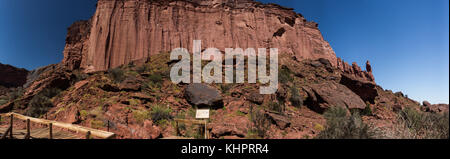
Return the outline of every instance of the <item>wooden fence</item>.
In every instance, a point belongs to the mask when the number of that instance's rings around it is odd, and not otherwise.
[[[2,135],[2,139],[6,139],[9,135],[9,138],[13,138],[13,122],[14,118],[15,118],[26,121],[26,132],[25,139],[29,139],[31,137],[31,133],[30,122],[46,125],[48,125],[49,131],[49,138],[53,140],[53,127],[57,127],[65,129],[79,133],[86,134],[86,139],[90,139],[91,137],[95,137],[103,139],[111,139],[115,138],[116,135],[114,133],[95,129],[84,127],[77,125],[65,123],[54,121],[49,120],[30,117],[15,113],[8,113],[6,114],[0,114],[0,122],[5,117],[9,117],[10,121],[9,126],[5,133]]]

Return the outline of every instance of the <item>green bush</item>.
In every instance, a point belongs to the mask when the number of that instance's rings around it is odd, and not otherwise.
[[[412,131],[414,138],[439,139],[449,139],[449,114],[447,113],[440,114],[438,113],[420,112],[412,108],[407,107],[399,113],[400,118],[400,122],[405,124],[405,127],[409,128]]]
[[[53,106],[52,101],[51,103],[51,98],[57,96],[61,91],[60,89],[56,88],[47,88],[49,89],[45,89],[36,95],[32,98],[28,105],[28,108],[25,114],[28,116],[37,117],[39,117],[48,112]]]
[[[111,77],[114,82],[118,83],[122,82],[126,78],[124,70],[123,70],[120,68],[113,68],[115,69],[111,69],[107,72],[109,72],[109,76]]]
[[[153,106],[151,111],[150,113],[151,117],[154,122],[154,123],[158,123],[160,121],[165,120],[169,120],[173,118],[171,115],[172,110],[169,108],[164,107],[159,105],[154,105],[156,106]]]
[[[347,115],[347,109],[340,107],[332,107],[324,113],[324,117],[325,117],[327,121],[327,125],[325,130],[321,131],[316,138],[321,139],[370,139],[375,138],[375,133],[368,125],[364,124],[359,114],[358,113],[354,113],[350,115]]]
[[[361,115],[366,116],[373,116],[373,112],[370,106],[370,104],[367,104],[367,105],[363,111],[362,111]]]
[[[291,101],[292,105],[298,108],[302,106],[303,104],[303,100],[300,94],[299,93],[298,89],[296,87],[292,87],[290,88],[291,90],[291,96],[289,100]]]

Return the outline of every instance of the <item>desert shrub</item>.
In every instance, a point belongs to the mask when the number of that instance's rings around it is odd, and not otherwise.
[[[340,107],[332,107],[324,113],[324,117],[325,117],[327,121],[327,125],[325,130],[321,131],[316,138],[321,139],[368,139],[375,138],[375,133],[368,125],[364,124],[359,114],[360,113],[354,113],[350,115],[347,115],[347,109]]]
[[[137,121],[135,122],[142,123],[145,121],[145,120],[150,118],[150,113],[148,111],[144,110],[134,110],[133,113],[133,118]]]
[[[275,112],[282,113],[283,111],[283,105],[277,102],[269,102],[267,105],[268,109]]]
[[[139,66],[136,70],[137,72],[141,74],[142,73],[144,73],[148,71],[149,70],[149,66],[147,64],[143,64],[145,65]]]
[[[292,73],[290,69],[286,67],[282,67],[279,71],[279,79],[280,83],[285,84],[289,82],[289,81],[293,81]]]
[[[412,134],[410,137],[413,138],[440,139],[449,139],[449,114],[447,113],[440,114],[438,113],[420,112],[412,108],[407,107],[403,110],[399,112],[399,122],[404,124],[406,128],[408,128]]]
[[[151,82],[155,83],[159,83],[163,81],[163,76],[161,74],[155,73],[153,74],[151,74],[148,78]]]
[[[361,115],[366,116],[373,116],[373,112],[370,106],[370,104],[367,104],[367,105],[363,111],[362,110]]]
[[[1,99],[0,100],[0,105],[6,104],[8,101],[9,100]]]
[[[126,72],[127,78],[134,77],[135,79],[138,75],[139,77],[139,73],[135,71],[130,70]]]
[[[219,84],[221,92],[223,93],[221,94],[225,94],[234,86],[232,84]]]
[[[79,70],[76,70],[72,72],[71,83],[74,84],[80,81],[84,80],[89,77],[89,75]]]
[[[91,120],[90,123],[91,127],[95,129],[99,129],[104,127],[104,125],[105,125],[103,121],[99,120]]]
[[[113,68],[115,69],[111,69],[107,72],[109,72],[109,76],[111,77],[114,82],[118,83],[122,82],[126,78],[124,70],[123,70],[120,68]]]
[[[86,118],[89,114],[90,113],[85,110],[81,110],[80,112],[80,116],[84,118]]]
[[[21,97],[24,93],[24,89],[21,87],[19,87],[13,90],[13,91],[8,94],[9,101],[13,101]]]
[[[134,62],[129,62],[127,65],[128,68],[134,68],[136,66]]]
[[[427,126],[429,124],[427,123],[426,122],[426,115],[419,112],[411,108],[407,107],[404,109],[399,113],[400,117],[405,123],[409,128],[418,130]]]
[[[129,102],[131,106],[137,106],[141,104],[141,101],[137,99],[128,99],[128,103]]]
[[[164,80],[164,78],[161,74],[157,73],[153,73],[148,76],[146,81],[142,83],[142,89],[150,92],[154,92],[156,89],[160,89]]]
[[[303,100],[300,94],[299,93],[298,89],[296,87],[292,87],[290,88],[291,92],[291,97],[288,99],[291,101],[292,105],[298,108],[302,106],[303,104]]]
[[[319,124],[315,124],[313,128],[315,129],[313,130],[321,131],[325,130],[325,127],[323,125]]]
[[[271,122],[269,120],[265,115],[266,114],[262,111],[257,109],[255,109],[252,107],[254,106],[250,107],[250,120],[252,124],[252,126],[249,130],[248,134],[247,134],[249,138],[263,138],[267,136],[267,131],[269,130]],[[255,135],[257,136],[253,136],[253,134]]]
[[[173,111],[169,108],[168,108],[158,105],[154,105],[156,106],[153,106],[151,111],[150,113],[151,117],[155,124],[163,120],[167,120],[165,121],[172,119],[171,112]]]
[[[26,114],[27,116],[38,117],[48,112],[48,110],[52,108],[53,106],[52,101],[51,103],[51,98],[57,96],[61,91],[60,89],[56,88],[47,88],[49,89],[45,89],[36,95],[32,98],[28,105],[28,110],[27,108]]]
[[[0,96],[0,105],[6,104],[9,100],[9,98],[5,96]]]
[[[169,67],[170,59],[170,53],[166,52],[162,52],[158,54],[153,56],[155,58],[151,58],[149,62],[151,64],[148,71],[151,73],[155,73],[159,74],[163,77],[170,77],[170,73],[171,67]]]

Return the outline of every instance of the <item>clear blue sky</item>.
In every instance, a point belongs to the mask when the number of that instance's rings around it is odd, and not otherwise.
[[[326,40],[330,42],[338,57],[340,57],[349,62],[356,62],[363,67],[366,60],[371,61],[377,83],[386,89],[403,92],[413,99],[421,101],[426,99],[433,103],[449,103],[449,0],[443,0],[258,0],[262,2],[270,2],[293,8],[310,20],[316,21]],[[41,66],[60,62],[63,57],[62,53],[64,46],[67,27],[75,21],[90,18],[95,10],[96,0],[0,0],[0,63],[5,63],[31,70]]]

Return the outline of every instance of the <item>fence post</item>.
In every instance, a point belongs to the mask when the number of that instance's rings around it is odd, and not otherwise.
[[[205,139],[208,139],[207,134],[207,120],[205,118],[205,127],[204,132],[205,130],[204,134],[205,132]]]
[[[26,122],[27,134],[25,135],[25,139],[29,139],[31,137],[30,126],[30,119],[27,119]]]
[[[52,127],[52,123],[49,123],[49,139],[53,139],[53,134]]]
[[[11,130],[10,128],[10,134],[9,134],[11,139],[13,139],[13,122],[14,116],[12,113],[10,116],[11,120],[10,118],[10,126]]]
[[[110,129],[110,121],[108,119],[107,124],[107,130],[109,133]]]
[[[86,134],[86,139],[90,139],[91,132],[89,130]]]
[[[176,121],[176,132],[177,136],[180,136],[179,125],[178,121]]]

